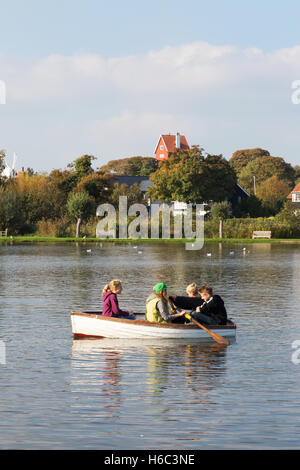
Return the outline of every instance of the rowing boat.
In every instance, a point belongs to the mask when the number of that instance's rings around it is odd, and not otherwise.
[[[154,338],[198,340],[203,339],[212,339],[207,333],[197,326],[193,324],[153,323],[145,320],[144,314],[135,314],[137,319],[133,320],[122,318],[117,318],[102,316],[100,312],[89,311],[85,312],[79,312],[71,311],[71,319],[72,331],[74,338],[78,339],[86,337],[101,338]],[[229,320],[226,325],[214,325],[207,327],[213,332],[224,337],[232,338],[236,336],[236,324]]]

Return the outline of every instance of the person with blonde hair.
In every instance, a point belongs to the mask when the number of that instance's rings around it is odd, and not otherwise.
[[[122,293],[123,288],[120,280],[113,280],[105,286],[102,293],[103,297],[103,304],[102,315],[105,316],[130,319],[136,319],[132,311],[128,312],[120,309],[119,307],[117,295]]]
[[[146,312],[145,317],[147,321],[158,323],[168,323],[175,322],[179,317],[183,317],[185,312],[180,312],[172,314],[169,310],[169,305],[167,291],[168,287],[164,282],[156,284],[153,288],[153,293],[147,298],[146,303]]]
[[[186,293],[187,293],[189,297],[200,297],[199,290],[199,289],[196,283],[194,282],[190,284],[189,284],[186,289]]]
[[[194,310],[199,306],[203,305],[203,301],[200,295],[199,290],[197,285],[194,281],[193,283],[189,284],[186,289],[186,294],[187,292],[188,296],[171,296],[169,297],[173,304],[178,308],[180,308],[188,310]]]

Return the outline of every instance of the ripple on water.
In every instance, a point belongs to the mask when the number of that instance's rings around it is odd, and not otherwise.
[[[241,245],[210,245],[211,258],[204,251],[194,252],[185,251],[183,245],[142,245],[143,257],[139,256],[131,245],[106,245],[92,247],[92,253],[87,256],[86,247],[71,245],[0,246],[0,338],[6,344],[6,365],[0,365],[1,387],[0,448],[40,448],[126,449],[293,448],[299,448],[299,366],[291,362],[292,342],[300,338],[299,294],[300,254],[297,245],[250,244],[245,255]],[[101,292],[104,285],[113,278],[122,279],[125,291],[119,299],[121,307],[143,312],[145,299],[156,282],[165,281],[172,286],[172,293],[184,294],[185,286],[195,280],[199,285],[209,282],[225,300],[229,315],[238,323],[237,340],[225,349],[210,341],[200,344],[187,344],[177,341],[72,340],[69,313],[73,309],[101,309]]]

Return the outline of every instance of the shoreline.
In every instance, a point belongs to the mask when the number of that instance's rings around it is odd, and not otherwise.
[[[0,237],[0,244],[11,243],[9,244],[20,243],[194,243],[196,239],[184,239],[186,238],[178,239],[164,239],[160,238],[156,239],[147,238],[130,239],[132,238],[123,239],[115,238],[117,239],[107,238],[104,239],[94,238],[59,237],[22,236],[14,236],[12,237]],[[281,243],[294,244],[300,243],[300,239],[269,239],[265,238],[255,239],[229,238],[205,238],[203,243]]]

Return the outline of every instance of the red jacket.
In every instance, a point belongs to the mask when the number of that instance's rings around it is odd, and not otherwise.
[[[118,302],[117,296],[115,293],[109,292],[105,292],[103,295],[103,304],[102,315],[105,316],[113,317],[124,316],[128,316],[129,312],[121,310],[119,307]]]

